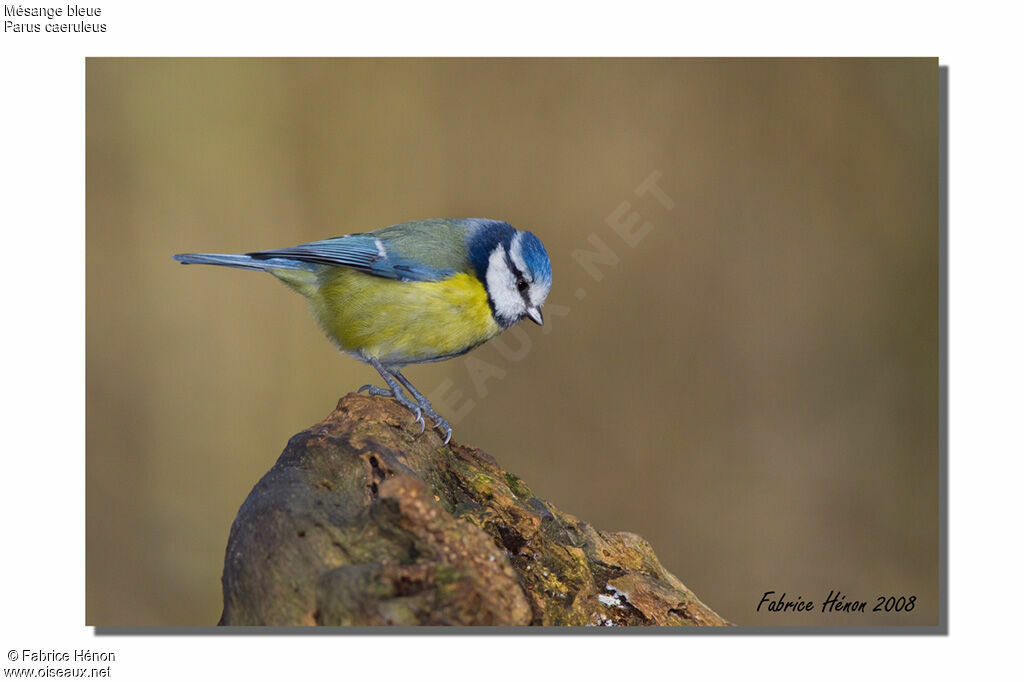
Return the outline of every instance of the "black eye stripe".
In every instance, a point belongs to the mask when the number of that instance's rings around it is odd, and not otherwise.
[[[511,259],[507,249],[505,252],[505,260],[508,267],[515,279],[517,289],[527,306],[531,305],[528,295],[529,285],[522,273]]]
[[[505,255],[506,263],[517,281],[524,281],[523,273],[519,270],[511,259],[507,251],[506,250]]]

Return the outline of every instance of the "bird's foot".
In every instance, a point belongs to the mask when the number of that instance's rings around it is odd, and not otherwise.
[[[364,385],[356,392],[359,393],[365,391],[371,396],[380,396],[394,399],[415,415],[414,422],[419,423],[420,427],[419,435],[425,431],[425,423],[423,417],[423,413],[419,405],[408,398],[399,390],[394,391],[371,385]]]
[[[392,397],[411,411],[416,415],[416,421],[420,423],[420,435],[425,431],[424,414],[434,420],[434,428],[442,430],[446,436],[442,444],[446,445],[451,441],[452,429],[450,424],[433,409],[428,399],[413,386],[404,376],[398,368],[386,368],[377,360],[369,357],[368,361],[381,375],[389,386],[388,390],[370,385],[364,385],[359,391],[367,390],[372,396],[385,396]],[[415,400],[408,399],[402,389],[402,385],[412,395]]]
[[[398,370],[393,371],[394,377],[409,391],[424,414],[434,420],[434,428],[442,430],[446,434],[442,444],[446,445],[450,442],[452,434],[452,428],[450,424],[433,409],[428,399],[411,384]]]
[[[452,433],[452,427],[445,419],[435,412],[429,403],[424,401],[420,403],[420,407],[425,415],[435,421],[433,427],[446,433],[443,443],[447,445],[451,439]]]

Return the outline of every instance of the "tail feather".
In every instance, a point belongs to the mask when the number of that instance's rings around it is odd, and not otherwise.
[[[298,269],[305,270],[309,267],[305,263],[285,258],[256,259],[251,256],[243,254],[216,254],[199,253],[195,254],[176,254],[173,258],[183,264],[197,264],[214,265],[259,271],[264,271],[276,269]]]

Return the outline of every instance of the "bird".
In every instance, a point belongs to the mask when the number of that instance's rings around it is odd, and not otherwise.
[[[447,360],[467,353],[525,318],[543,326],[542,308],[552,287],[551,259],[540,239],[503,221],[484,218],[439,218],[406,222],[363,233],[348,234],[286,248],[236,254],[186,253],[173,255],[182,264],[204,264],[267,272],[307,299],[314,318],[330,340],[344,352],[373,367],[382,376],[387,388],[364,384],[357,392],[392,398],[410,411],[424,433],[424,415],[434,421],[434,428],[443,432],[445,446],[451,439],[452,427],[401,372],[406,365]]]

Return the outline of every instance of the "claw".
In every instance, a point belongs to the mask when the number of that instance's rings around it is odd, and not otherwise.
[[[452,434],[452,428],[446,420],[434,411],[426,397],[417,390],[402,374],[397,368],[384,366],[377,360],[370,358],[366,360],[382,375],[391,391],[382,389],[369,385],[362,387],[359,391],[369,390],[370,395],[382,395],[391,397],[415,414],[415,421],[420,424],[420,435],[425,432],[424,414],[434,421],[433,428],[445,431],[444,446],[450,442]],[[411,394],[415,402],[408,399],[401,388],[403,386]]]
[[[444,446],[448,444],[452,435],[452,428],[448,422],[441,417],[436,415],[431,416],[438,418],[433,428],[439,428],[445,432],[445,437],[443,441]]]
[[[365,391],[371,396],[375,396],[394,397],[394,392],[372,385],[368,384],[359,388],[358,393]]]

